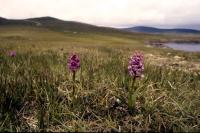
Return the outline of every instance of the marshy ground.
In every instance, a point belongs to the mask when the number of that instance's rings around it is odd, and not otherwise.
[[[185,39],[199,39],[199,36],[182,36],[152,35],[135,33],[131,34],[120,33],[84,32],[71,31],[63,32],[36,27],[22,26],[5,26],[0,28],[0,131],[39,131],[43,130],[50,131],[142,131],[157,131],[161,132],[172,131],[200,131],[200,52],[184,52],[154,47],[145,46],[145,41],[164,39],[174,39],[178,38]],[[127,72],[128,61],[134,50],[139,50],[143,52],[145,61],[144,77],[137,81],[137,94],[136,109],[133,115],[129,113],[127,107],[127,88],[131,87],[131,78]],[[81,59],[81,67],[76,76],[76,83],[75,85],[76,93],[72,96],[72,75],[67,66],[67,61],[68,55],[73,52],[77,53]],[[7,52],[12,50],[16,51],[17,55],[13,57],[8,56]]]

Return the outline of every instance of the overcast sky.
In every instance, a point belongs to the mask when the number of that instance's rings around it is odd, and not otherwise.
[[[200,0],[0,0],[0,17],[19,19],[44,16],[50,16],[60,18],[60,19],[78,21],[98,25],[103,26],[120,27],[124,27],[140,25],[153,26],[167,28],[179,27],[196,28],[200,28]]]

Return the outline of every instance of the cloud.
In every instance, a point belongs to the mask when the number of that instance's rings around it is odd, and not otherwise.
[[[84,22],[98,25],[109,26],[117,26],[140,25],[155,25],[166,26],[196,24],[200,23],[200,14],[199,10],[200,4],[200,0],[191,0],[193,1],[185,0],[0,0],[0,16],[10,18],[14,18],[18,19],[25,18],[45,16],[51,16],[59,18],[66,20],[71,20]]]

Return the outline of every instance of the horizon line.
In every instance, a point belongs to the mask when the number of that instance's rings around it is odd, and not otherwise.
[[[134,25],[128,24],[125,26],[126,25],[122,26],[112,26],[98,25],[85,22],[78,21],[74,20],[66,20],[61,18],[50,16],[44,16],[32,17],[18,18],[14,18],[4,17],[0,16],[0,18],[6,19],[9,20],[22,20],[31,19],[42,18],[46,18],[44,17],[49,18],[47,17],[55,19],[62,21],[75,22],[85,24],[91,25],[99,27],[112,28],[121,29],[125,29],[137,27],[145,27],[149,28],[164,29],[162,30],[169,29],[167,30],[174,29],[181,29],[195,30],[200,31],[200,29],[198,28],[186,28],[182,27],[182,28],[181,27],[161,28],[163,26],[157,26],[153,25],[155,26],[145,25]],[[131,26],[126,26],[129,25]]]

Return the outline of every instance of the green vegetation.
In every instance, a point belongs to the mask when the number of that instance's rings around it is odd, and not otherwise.
[[[90,31],[86,32],[80,31],[64,31],[40,27],[22,26],[0,26],[0,131],[100,131],[158,131],[162,132],[167,131],[200,131],[200,69],[200,53],[190,53],[152,47],[144,44],[147,41],[151,40],[184,38],[183,39],[199,38],[199,36],[180,36],[152,35],[120,32],[116,30],[110,32],[96,31]],[[142,78],[135,83],[137,87],[136,110],[132,115],[128,111],[127,100],[128,96],[127,90],[131,85],[132,78],[127,74],[128,59],[134,50],[139,50],[143,51],[145,58],[144,78]],[[72,74],[67,67],[67,62],[68,54],[76,51],[81,59],[81,68],[76,74],[75,95],[72,95],[73,85]],[[11,50],[17,51],[17,57],[12,57],[8,56],[7,52]]]

